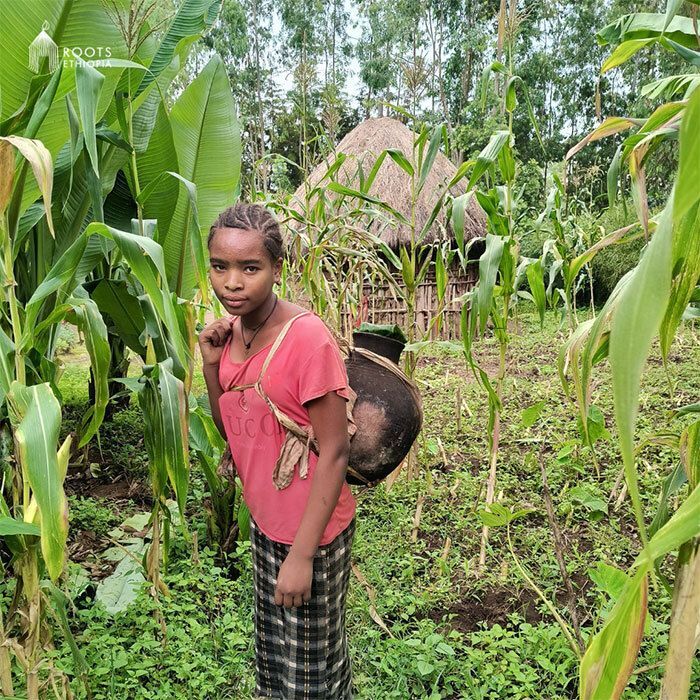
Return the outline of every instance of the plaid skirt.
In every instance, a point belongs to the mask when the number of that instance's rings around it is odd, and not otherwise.
[[[289,609],[275,604],[274,595],[278,570],[289,552],[290,546],[270,540],[255,524],[251,517],[251,532],[255,603],[255,637],[256,691],[259,697],[289,700],[349,700],[352,696],[351,668],[345,629],[345,604],[349,582],[351,547],[355,524],[355,520],[330,543],[319,548],[314,559],[311,599],[299,607]]]

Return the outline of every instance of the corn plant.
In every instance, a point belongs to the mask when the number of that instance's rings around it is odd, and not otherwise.
[[[461,331],[465,357],[478,383],[488,397],[489,414],[487,425],[489,452],[485,500],[487,510],[494,503],[503,401],[503,388],[506,377],[508,352],[510,340],[508,324],[521,292],[520,288],[526,278],[530,288],[529,298],[534,302],[543,321],[546,305],[544,278],[544,259],[521,258],[519,252],[520,223],[516,187],[517,168],[514,150],[513,113],[517,105],[516,88],[520,85],[528,105],[529,98],[520,78],[513,73],[513,52],[515,17],[515,3],[511,3],[510,12],[502,11],[499,37],[503,36],[508,65],[496,60],[484,71],[482,104],[485,108],[489,81],[495,77],[505,128],[496,131],[475,160],[465,163],[469,173],[468,196],[482,179],[490,177],[492,185],[485,191],[476,191],[474,195],[487,216],[488,228],[484,251],[479,260],[479,279],[476,287],[464,296],[461,317]],[[496,377],[490,377],[479,365],[473,353],[473,338],[486,332],[490,320],[499,350],[499,362]],[[484,522],[480,546],[479,569],[485,565],[489,526]],[[537,134],[537,125],[530,109],[531,118]]]
[[[400,271],[402,280],[403,298],[407,311],[407,324],[406,333],[408,341],[405,359],[405,372],[411,379],[414,375],[419,352],[429,337],[435,325],[439,330],[442,321],[445,292],[447,287],[449,265],[454,254],[445,243],[429,247],[425,246],[425,238],[432,227],[437,225],[437,219],[440,212],[451,207],[454,198],[451,191],[464,177],[467,167],[461,166],[450,180],[443,184],[430,214],[422,226],[418,225],[417,217],[418,205],[442,144],[449,153],[447,130],[443,123],[430,128],[427,124],[419,123],[410,159],[397,149],[389,149],[380,154],[379,162],[388,156],[410,177],[410,214],[408,219],[398,217],[396,222],[408,226],[410,233],[408,246],[401,245],[399,252]],[[427,324],[421,336],[417,336],[416,299],[418,287],[425,279],[432,263],[435,265],[439,308]],[[454,206],[457,217],[459,207],[463,223],[464,209],[468,204],[468,200],[462,199]],[[413,117],[414,124],[418,121]]]
[[[0,534],[11,555],[17,583],[14,601],[1,621],[0,672],[3,694],[12,697],[11,650],[26,673],[28,698],[40,693],[43,643],[48,639],[45,610],[51,600],[57,620],[62,620],[60,591],[39,585],[45,571],[56,582],[64,566],[67,519],[62,485],[74,442],[82,448],[97,434],[113,391],[109,379],[116,366],[110,361],[128,346],[146,362],[140,379],[119,379],[137,393],[143,411],[153,497],[153,545],[145,563],[156,590],[163,587],[159,578],[160,559],[167,555],[171,515],[164,502],[172,488],[182,515],[188,486],[187,397],[192,380],[196,287],[206,301],[206,272],[199,216],[209,222],[235,195],[240,147],[230,90],[221,62],[215,57],[169,110],[163,96],[185,60],[189,46],[216,17],[217,1],[185,0],[157,43],[145,16],[132,27],[123,16],[109,17],[107,5],[96,0],[62,4],[45,1],[16,3],[19,20],[3,41],[5,55],[18,56],[13,69],[0,72],[3,99],[0,129],[0,199],[4,309],[0,333],[2,364],[0,422],[4,437],[16,445],[3,470]],[[92,382],[91,401],[77,434],[56,446],[61,412],[56,385],[61,371],[55,357],[57,329],[65,319],[82,329],[91,363]],[[57,44],[76,47],[94,43],[112,47],[109,69],[104,74],[75,56],[33,76],[23,61],[31,36],[46,18]]]
[[[7,650],[12,649],[26,674],[28,698],[38,698],[45,601],[39,584],[43,568],[55,582],[63,571],[67,533],[67,510],[63,488],[72,440],[70,436],[57,448],[62,409],[54,391],[54,379],[41,383],[40,364],[35,364],[39,349],[45,346],[46,329],[72,312],[84,333],[95,374],[105,391],[107,379],[104,369],[109,357],[106,327],[98,310],[82,285],[87,271],[114,246],[134,272],[132,284],[141,284],[154,303],[153,327],[158,329],[158,339],[169,341],[180,377],[169,374],[168,391],[162,393],[169,418],[161,423],[172,430],[167,434],[166,467],[161,472],[170,477],[182,510],[186,491],[187,455],[175,438],[184,431],[182,421],[176,422],[173,416],[182,417],[183,382],[190,352],[179,329],[185,320],[168,292],[156,278],[165,271],[159,246],[149,239],[110,228],[101,223],[90,224],[58,260],[23,307],[15,295],[7,206],[12,190],[5,187],[0,208],[2,212],[3,274],[11,335],[2,330],[3,345],[0,360],[2,366],[1,393],[8,412],[14,445],[14,468],[5,471],[0,506],[2,513],[0,530],[12,555],[17,584],[14,601],[1,632],[7,643],[0,658],[3,692],[12,695]],[[14,157],[8,157],[8,145],[15,146],[30,162],[40,184],[42,195],[48,203],[53,182],[51,157],[40,142],[17,137],[2,137],[0,149],[4,183],[13,183]],[[97,431],[105,409],[96,404],[92,408],[91,430]],[[162,362],[162,372],[173,368],[172,357]],[[38,319],[49,303],[51,307],[44,322]],[[18,637],[11,636],[14,628],[20,629]],[[103,237],[104,249],[94,237]],[[95,394],[104,400],[104,390]],[[52,227],[49,214],[46,224]]]
[[[343,311],[347,309],[352,317],[359,311],[363,288],[370,280],[384,279],[400,293],[387,266],[378,253],[383,252],[390,260],[396,257],[386,244],[369,232],[369,223],[374,216],[382,216],[378,211],[379,200],[367,197],[356,198],[354,192],[337,181],[337,173],[346,161],[346,154],[339,154],[316,186],[307,188],[302,201],[295,197],[284,203],[269,197],[267,203],[281,215],[295,231],[290,259],[285,261],[282,278],[282,293],[304,294],[315,312],[327,319],[343,335],[349,335],[352,329],[343,325]],[[370,186],[377,173],[374,169],[368,177]],[[362,165],[358,163],[357,172],[363,177]]]
[[[216,552],[218,561],[224,566],[231,566],[230,556],[234,550],[236,542],[240,539],[247,539],[249,535],[249,516],[247,507],[241,496],[240,482],[228,473],[220,473],[220,469],[227,464],[226,459],[222,464],[222,457],[227,449],[225,440],[219,432],[206,406],[192,405],[190,409],[190,445],[200,464],[209,488],[209,498],[203,503],[207,527],[207,543]]]
[[[382,150],[367,173],[360,162],[341,183],[337,175],[348,159],[345,153],[336,154],[326,173],[314,187],[307,186],[302,201],[291,201],[285,205],[270,201],[292,223],[297,232],[292,263],[284,267],[283,290],[299,281],[314,310],[340,328],[343,309],[349,309],[352,316],[359,311],[364,287],[384,280],[396,298],[406,306],[408,319],[405,370],[409,377],[413,377],[419,351],[428,344],[433,328],[440,328],[445,308],[449,266],[456,253],[463,257],[464,245],[455,251],[448,241],[426,247],[425,238],[442,210],[451,211],[458,238],[462,241],[465,210],[469,203],[468,196],[453,197],[451,191],[464,177],[468,165],[462,166],[449,182],[443,183],[430,214],[421,227],[417,222],[418,201],[425,187],[441,146],[447,138],[444,124],[432,128],[422,125],[413,145],[411,157],[396,149]],[[388,157],[410,178],[410,214],[408,218],[380,198],[370,194],[377,174]],[[438,308],[421,335],[416,335],[416,298],[418,286],[425,280],[431,264],[435,264]],[[411,232],[409,245],[400,247],[398,255],[378,237],[367,231],[373,221],[379,221],[381,226],[408,226]],[[413,473],[415,457],[413,451],[409,457],[409,474]],[[394,271],[400,272],[400,283],[395,280]],[[341,331],[348,335],[352,329],[346,328]]]
[[[697,188],[699,156],[697,134],[700,130],[700,91],[692,89],[685,99],[660,106],[646,121],[609,117],[584,142],[636,126],[638,131],[625,139],[611,167],[611,181],[615,182],[622,164],[628,164],[633,184],[634,199],[641,225],[651,238],[637,267],[620,281],[597,320],[578,326],[566,350],[578,375],[582,400],[590,398],[590,378],[595,364],[608,356],[610,362],[618,437],[626,481],[643,548],[627,575],[626,585],[601,630],[591,640],[580,667],[580,698],[620,698],[633,670],[643,635],[647,610],[648,580],[658,562],[672,552],[677,554],[667,660],[660,697],[666,700],[688,698],[692,662],[698,645],[697,630],[700,623],[700,600],[698,539],[700,535],[700,451],[698,447],[698,420],[682,430],[678,439],[681,466],[688,484],[687,496],[670,517],[667,508],[648,531],[642,509],[635,455],[634,433],[639,409],[639,381],[654,338],[658,335],[664,361],[695,290],[700,276],[700,194]],[[620,43],[602,69],[609,70],[654,43],[692,60],[699,55],[697,37],[688,18],[674,17],[681,3],[669,1],[667,15],[633,15],[602,30],[601,37]],[[644,182],[644,165],[650,153],[667,138],[679,138],[679,168],[668,204],[658,217],[649,217]],[[661,496],[667,500],[668,487]]]
[[[75,321],[83,331],[93,366],[103,369],[110,359],[106,328],[96,306],[82,289],[72,289],[72,294],[54,295],[47,318],[39,322],[39,288],[24,306],[17,295],[13,250],[16,240],[11,231],[10,218],[18,190],[26,180],[26,165],[30,164],[46,210],[46,225],[51,235],[55,235],[51,212],[53,169],[50,154],[40,141],[16,136],[0,137],[0,242],[2,246],[1,270],[4,290],[4,315],[10,322],[0,327],[2,346],[0,350],[0,396],[2,400],[2,432],[15,447],[4,466],[0,499],[0,534],[12,555],[12,567],[17,577],[14,598],[8,614],[0,617],[0,685],[5,696],[14,696],[10,649],[25,673],[27,698],[34,700],[39,698],[46,614],[49,601],[41,584],[44,573],[55,583],[63,571],[68,524],[66,501],[63,486],[69,461],[72,437],[68,437],[58,446],[61,412],[55,384],[57,378],[50,347],[50,325],[73,313]],[[102,374],[83,440],[87,441],[99,428],[106,403],[106,375]],[[49,274],[65,275],[69,271],[53,268]],[[15,148],[22,156],[18,169],[15,165]]]
[[[599,251],[611,245],[622,245],[630,242],[642,234],[637,225],[626,227],[601,238],[594,242],[592,232],[585,229],[577,223],[576,216],[567,213],[566,194],[564,182],[554,173],[553,183],[547,199],[546,206],[537,221],[538,226],[549,225],[553,238],[546,240],[543,246],[542,259],[544,263],[551,258],[549,269],[549,285],[546,291],[548,305],[554,308],[557,304],[559,296],[563,300],[564,311],[570,330],[574,330],[579,323],[577,313],[577,297],[587,280],[591,313],[595,315],[593,292],[592,260]],[[554,286],[558,275],[562,278],[563,288],[556,290]]]

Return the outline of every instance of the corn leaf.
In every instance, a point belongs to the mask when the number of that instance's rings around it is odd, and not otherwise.
[[[445,130],[444,125],[438,125],[433,130],[427,151],[422,162],[419,181],[417,189],[417,193],[421,192],[435,161]]]
[[[38,316],[44,299],[51,294],[60,290],[67,296],[73,291],[77,282],[77,272],[79,264],[83,259],[87,243],[86,236],[79,236],[73,244],[66,250],[52,267],[44,279],[31,296],[26,306],[26,318],[22,346],[27,347],[33,337]],[[103,257],[101,252],[99,257]]]
[[[665,15],[657,13],[636,13],[623,16],[602,28],[597,35],[598,42],[602,45],[611,44],[618,44],[630,40],[653,37],[658,38],[662,35],[688,46],[697,46],[697,41],[692,20],[688,17],[676,16],[667,25]]]
[[[683,217],[700,198],[700,188],[698,188],[698,182],[700,178],[700,140],[697,136],[700,131],[700,90],[696,90],[690,99],[680,127],[680,140],[679,169],[673,202],[674,210],[674,217],[676,221]]]
[[[0,518],[0,536],[5,537],[9,536],[22,535],[41,536],[41,529],[36,524],[16,520],[10,517],[4,516]]]
[[[170,369],[172,364],[169,359],[161,363],[161,370],[159,380],[159,387],[163,404],[164,433],[166,449],[166,467],[168,471],[168,476],[175,494],[180,514],[184,519],[184,514],[189,478],[188,434],[186,402],[183,382],[173,375]]]
[[[612,321],[610,341],[610,358],[616,419],[626,479],[642,540],[646,546],[647,541],[637,480],[634,450],[634,433],[638,411],[640,379],[653,339],[663,318],[671,288],[671,262],[673,227],[671,206],[667,205],[661,217],[658,227],[631,278],[621,295],[618,307]]]
[[[52,75],[48,84],[37,101],[32,112],[28,123],[22,133],[25,138],[36,138],[39,131],[53,103],[60,85],[64,66],[63,62],[59,62],[59,65],[56,70]]]
[[[687,427],[681,435],[680,444],[681,461],[683,465],[692,489],[697,489],[700,482],[700,421],[696,421]]]
[[[164,458],[166,448],[164,443],[163,428],[162,405],[158,388],[158,375],[161,367],[157,364],[144,372],[138,393],[138,398],[144,421],[144,442],[149,460],[149,471],[153,493],[163,496],[168,477],[165,465]]]
[[[367,202],[375,204],[387,211],[400,223],[408,225],[408,221],[403,215],[381,199],[367,194],[358,190],[353,189],[336,182],[332,182],[327,185],[326,189],[336,193],[360,199]]]
[[[75,56],[76,65],[75,74],[79,113],[86,147],[95,176],[99,178],[99,160],[98,156],[95,126],[97,119],[97,112],[100,94],[105,78],[100,72],[79,57]]]
[[[635,126],[635,120],[622,117],[609,117],[604,120],[602,124],[595,129],[583,139],[569,150],[565,157],[568,160],[585,147],[589,143],[623,131]]]
[[[2,215],[10,202],[12,193],[14,177],[14,168],[15,166],[13,150],[11,144],[7,141],[0,141],[0,215]]]
[[[639,554],[632,566],[645,570],[649,563],[677,549],[684,543],[700,535],[700,489],[696,486],[665,525],[661,527],[651,539],[646,549]],[[692,446],[695,451],[694,460],[698,459],[697,442]]]
[[[662,37],[660,40],[661,45],[665,48],[677,54],[687,62],[696,67],[700,67],[700,52],[694,50],[668,38]]]
[[[505,238],[488,233],[486,237],[485,249],[479,261],[479,280],[476,301],[478,310],[480,334],[485,331],[491,308],[494,288],[505,245]]]
[[[678,462],[675,466],[672,471],[663,482],[656,513],[649,527],[649,534],[652,539],[657,532],[667,523],[670,517],[669,508],[671,497],[675,496],[680,489],[688,482],[682,463]]]
[[[646,235],[648,235],[649,229],[649,216],[648,201],[645,170],[642,163],[645,154],[645,150],[640,151],[636,149],[632,151],[629,162],[629,170],[632,183],[632,187],[631,192],[637,215],[644,229]]]
[[[416,282],[414,264],[405,246],[402,245],[400,249],[401,268],[403,280],[406,286],[409,291],[413,289]]]
[[[579,700],[618,700],[621,696],[634,667],[643,634],[647,608],[647,575],[645,569],[640,569],[626,584],[603,629],[593,638],[581,662],[579,680]]]
[[[387,153],[386,151],[382,151],[376,160],[367,176],[361,184],[360,190],[365,194],[369,192],[386,157]],[[362,168],[359,166],[359,172],[362,173]]]
[[[409,177],[413,177],[415,173],[413,166],[406,157],[403,152],[397,149],[386,149],[387,154]]]
[[[648,45],[657,41],[656,37],[637,39],[626,41],[618,46],[603,64],[600,72],[604,73],[623,64],[639,51]]]
[[[204,247],[204,242],[200,231],[200,227],[197,202],[197,189],[195,184],[175,172],[167,173],[183,183],[189,201],[190,217],[189,227],[190,235],[190,250],[195,262],[195,271],[197,280],[202,297],[202,301],[205,305],[209,304],[209,284],[207,272],[208,267]]]
[[[467,190],[471,190],[490,166],[495,163],[502,148],[508,141],[510,137],[510,133],[506,130],[501,130],[493,133],[486,147],[478,155],[468,183]]]
[[[542,261],[538,259],[528,265],[526,269],[526,273],[531,293],[537,309],[540,320],[541,327],[543,327],[546,308],[546,294],[544,282],[544,275]]]
[[[53,163],[50,153],[41,141],[13,135],[9,136],[0,136],[0,141],[4,141],[13,145],[29,163],[32,168],[36,181],[42,195],[48,228],[55,239],[55,233],[51,213],[51,207],[53,184]]]
[[[191,448],[196,451],[201,452],[207,456],[214,457],[214,450],[222,453],[226,447],[226,443],[211,417],[201,405],[191,409],[189,413],[190,418],[189,425],[189,443]]]
[[[700,277],[700,206],[696,203],[693,207],[675,226],[673,245],[673,258],[672,262],[673,276],[670,296],[666,310],[660,329],[660,344],[663,360],[667,362],[670,350],[676,331],[696,288],[697,281]]]
[[[619,187],[619,179],[621,160],[622,146],[620,145],[616,150],[607,172],[607,188],[608,204],[612,208],[617,200]]]
[[[16,425],[15,436],[20,463],[27,477],[41,516],[41,550],[50,578],[55,581],[63,571],[68,525],[67,510],[57,453],[57,446],[61,417],[61,407],[49,385],[43,384],[27,387],[14,381],[8,396],[13,415],[13,421]]]
[[[119,280],[101,279],[95,287],[91,288],[90,295],[97,305],[100,312],[108,323],[111,331],[119,336],[129,348],[140,355],[145,356],[145,348],[141,343],[139,339],[145,328],[145,321],[137,299],[129,293],[126,281]]]
[[[13,355],[15,348],[12,340],[3,329],[0,328],[0,406],[4,403],[6,394],[9,392],[11,384],[14,378],[14,367],[12,366],[11,355]]]
[[[624,242],[627,243],[639,237],[640,233],[634,234],[627,237],[634,229],[638,228],[638,224],[633,224],[612,232],[601,239],[583,253],[572,260],[569,267],[569,275],[574,279],[576,278],[583,267],[594,258],[599,251],[607,247]]]
[[[653,100],[661,96],[668,98],[674,97],[680,94],[683,99],[687,99],[697,87],[700,83],[700,75],[696,74],[683,74],[679,75],[668,76],[651,82],[642,87],[641,95]]]
[[[460,251],[464,256],[464,230],[465,214],[468,209],[473,193],[468,191],[467,193],[460,195],[452,200],[451,209],[451,226]]]
[[[69,300],[74,310],[78,326],[82,331],[85,339],[85,343],[90,359],[95,390],[94,404],[86,414],[85,419],[89,419],[89,423],[83,431],[78,447],[83,447],[97,432],[104,418],[106,407],[109,401],[109,392],[108,383],[111,352],[106,325],[95,302],[87,296],[83,289],[84,297],[75,297]]]
[[[505,96],[505,107],[507,112],[512,113],[517,106],[517,96],[515,88],[518,82],[522,83],[523,82],[521,77],[516,75],[510,75],[506,83]]]
[[[445,261],[445,257],[447,254],[447,248],[443,246],[437,249],[435,262],[436,276],[436,288],[438,300],[438,303],[442,303],[444,299],[447,286],[447,273]]]

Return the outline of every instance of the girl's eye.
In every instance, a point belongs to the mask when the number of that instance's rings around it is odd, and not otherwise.
[[[215,263],[211,265],[211,268],[218,271],[224,268],[222,267],[224,266]]]
[[[248,271],[252,271],[254,272],[258,270],[258,268],[254,266],[246,266],[245,270]]]

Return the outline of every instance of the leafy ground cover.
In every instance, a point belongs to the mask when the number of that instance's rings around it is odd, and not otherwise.
[[[529,587],[509,550],[505,529],[492,529],[485,570],[476,570],[482,522],[477,514],[487,467],[486,404],[456,346],[425,350],[418,364],[417,378],[424,398],[424,431],[419,445],[420,478],[410,482],[400,477],[388,491],[384,485],[358,493],[358,523],[347,615],[358,698],[438,698],[529,699],[576,698],[576,658],[559,627],[533,589]],[[74,601],[69,620],[87,665],[94,698],[248,698],[253,692],[250,552],[247,542],[238,544],[236,579],[217,565],[207,547],[202,505],[206,493],[203,479],[194,465],[188,511],[192,542],[175,532],[165,580],[171,595],[152,598],[145,583],[135,586],[128,609],[110,614],[95,596],[95,587],[120,565],[105,555],[116,541],[150,507],[142,421],[135,405],[117,414],[69,473],[71,584]],[[633,518],[622,490],[620,457],[608,433],[614,431],[607,367],[598,370],[593,399],[602,416],[596,450],[599,473],[580,438],[574,410],[562,391],[557,372],[557,352],[564,338],[552,316],[541,331],[528,313],[513,327],[513,348],[507,372],[497,494],[503,506],[532,510],[511,525],[512,545],[520,565],[566,618],[568,598],[557,563],[543,495],[540,461],[546,469],[584,640],[604,614],[615,585],[606,566],[627,567],[639,549]],[[696,330],[684,329],[675,345],[668,377],[656,352],[643,376],[640,438],[667,425],[670,410],[697,401],[700,394],[700,347]],[[655,594],[639,664],[623,698],[657,698],[667,637],[668,598]],[[670,448],[650,445],[639,454],[643,469],[641,486],[648,523],[656,513],[661,485],[678,458]],[[68,349],[60,388],[69,409],[63,430],[69,430],[87,401],[87,368],[79,345]],[[57,635],[53,655],[57,665],[78,676],[67,641]],[[479,343],[479,360],[487,369],[497,362],[495,341]],[[700,699],[700,663],[696,663],[691,696]],[[202,377],[196,378],[194,395],[205,392]],[[76,677],[73,690],[80,699],[86,694]],[[661,572],[671,573],[673,562],[665,562]]]

